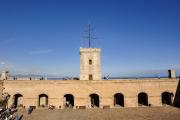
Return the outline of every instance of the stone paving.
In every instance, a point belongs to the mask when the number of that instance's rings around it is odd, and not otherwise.
[[[170,106],[166,107],[145,107],[127,108],[123,108],[103,109],[79,109],[75,110],[69,109],[60,110],[56,109],[55,110],[39,109],[34,110],[31,115],[27,115],[27,111],[24,109],[18,110],[19,114],[19,116],[23,115],[22,120],[180,120],[180,108],[168,107]]]

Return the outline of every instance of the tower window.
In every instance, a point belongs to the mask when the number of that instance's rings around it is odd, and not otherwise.
[[[89,80],[93,80],[93,75],[91,73],[89,76]]]
[[[89,63],[90,66],[92,64],[92,60],[90,58]]]

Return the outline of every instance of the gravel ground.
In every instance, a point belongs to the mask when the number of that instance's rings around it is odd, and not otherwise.
[[[83,109],[71,110],[73,109],[57,110],[37,109],[33,111],[31,115],[27,115],[27,111],[24,109],[17,110],[20,116],[23,115],[22,120],[180,120],[180,108],[168,107],[139,107],[137,108],[124,108],[104,109]]]

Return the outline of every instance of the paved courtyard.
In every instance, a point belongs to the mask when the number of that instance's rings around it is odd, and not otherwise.
[[[31,115],[27,115],[27,111],[25,109],[17,110],[19,111],[19,115],[23,115],[22,120],[180,120],[180,110],[179,108],[169,107],[139,107],[137,108],[128,108],[100,109],[82,109],[74,110],[70,109],[62,110],[57,110],[37,109],[33,111]]]

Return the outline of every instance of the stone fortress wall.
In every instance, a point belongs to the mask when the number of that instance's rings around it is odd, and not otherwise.
[[[69,94],[73,96],[74,107],[85,106],[90,108],[91,100],[90,95],[94,94],[98,95],[99,99],[99,107],[103,109],[103,106],[108,106],[111,108],[115,107],[115,93],[121,93],[124,97],[119,99],[124,101],[122,107],[135,107],[139,106],[138,101],[138,94],[143,93],[147,94],[148,104],[143,106],[147,106],[149,105],[154,106],[163,106],[162,99],[162,93],[168,93],[170,98],[166,98],[172,102],[168,104],[172,104],[175,98],[176,92],[178,85],[179,79],[145,79],[141,80],[133,79],[131,80],[108,80],[96,81],[92,81],[64,80],[66,81],[58,80],[23,80],[25,81],[19,80],[8,80],[4,81],[3,87],[5,88],[3,92],[6,92],[10,94],[9,107],[15,100],[22,103],[15,103],[17,104],[21,104],[26,107],[31,106],[36,106],[36,107],[40,106],[40,95],[47,95],[47,103],[43,103],[46,105],[53,105],[57,108],[61,107],[61,108],[65,107],[66,100],[64,96]],[[21,101],[18,101],[18,96],[15,95],[22,95]]]
[[[13,104],[17,107],[27,107],[31,106],[40,107],[46,107],[52,105],[58,108],[64,108],[68,107],[75,108],[103,108],[126,107],[151,106],[174,105],[180,105],[180,86],[179,79],[176,78],[175,71],[169,69],[169,78],[158,78],[136,79],[130,79],[108,80],[102,80],[101,77],[100,51],[101,49],[93,48],[80,48],[80,80],[8,80],[8,72],[3,72],[1,76],[2,78],[0,86],[2,94],[7,93],[11,96],[8,102],[8,106],[11,106]]]

